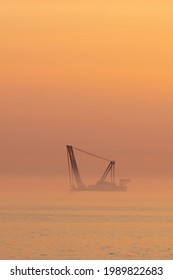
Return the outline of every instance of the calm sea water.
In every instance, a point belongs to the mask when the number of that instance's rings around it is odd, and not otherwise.
[[[163,197],[147,196],[124,193],[99,193],[93,192],[87,193],[57,192],[59,191],[43,192],[30,192],[22,193],[10,192],[1,195],[0,202],[0,259],[173,259],[173,205],[171,197]]]

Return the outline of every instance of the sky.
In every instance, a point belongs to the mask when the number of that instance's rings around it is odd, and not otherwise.
[[[173,123],[173,81],[172,77],[173,65],[173,39],[172,35],[173,25],[173,1],[149,0],[132,1],[100,0],[85,1],[75,0],[66,0],[62,1],[48,0],[39,1],[1,0],[0,9],[0,107],[0,175],[9,177],[14,176],[35,176],[62,177],[67,176],[66,144],[72,145],[108,158],[116,160],[118,177],[139,178],[172,178],[173,172]],[[86,173],[88,173],[91,159],[86,156]]]

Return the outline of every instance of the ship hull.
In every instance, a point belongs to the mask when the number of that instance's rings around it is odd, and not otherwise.
[[[117,185],[113,183],[105,182],[101,183],[103,182],[99,182],[94,185],[90,185],[85,187],[77,188],[71,188],[71,191],[94,191],[103,192],[101,191],[106,192],[123,192],[127,191],[127,187],[125,186]]]

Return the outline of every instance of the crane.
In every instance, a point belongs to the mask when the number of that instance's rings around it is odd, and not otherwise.
[[[127,190],[127,186],[126,186],[129,179],[120,179],[119,185],[115,185],[115,162],[114,160],[110,160],[108,159],[94,154],[75,147],[70,145],[67,145],[67,153],[68,167],[70,182],[70,187],[72,191],[125,191]],[[108,162],[107,168],[101,177],[97,182],[95,185],[92,185],[86,186],[82,180],[79,170],[78,166],[74,152],[74,150],[77,150],[81,152],[100,159]],[[106,180],[109,174],[110,174],[110,182]]]

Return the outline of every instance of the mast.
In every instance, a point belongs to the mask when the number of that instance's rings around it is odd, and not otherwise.
[[[78,189],[82,189],[86,187],[85,186],[83,182],[82,181],[79,171],[75,156],[74,154],[73,147],[69,145],[67,145],[67,152],[68,166],[70,181],[71,187],[74,188],[75,188],[75,182],[76,182]]]
[[[104,182],[106,178],[109,173],[111,174],[111,183],[113,183],[114,185],[115,181],[115,161],[110,161],[110,162],[107,167],[99,182],[102,183]]]

